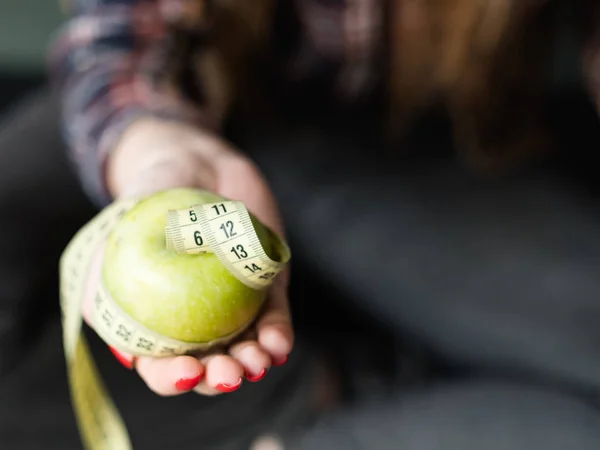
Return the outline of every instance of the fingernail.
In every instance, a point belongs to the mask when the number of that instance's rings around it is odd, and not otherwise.
[[[259,375],[253,376],[248,373],[245,374],[246,379],[251,382],[257,382],[261,380],[266,376],[267,370],[266,368],[263,368],[261,372],[258,374]]]
[[[288,357],[287,355],[282,358],[276,361],[274,361],[271,363],[275,366],[281,366],[287,362],[288,361]]]
[[[176,389],[180,391],[188,391],[192,389],[197,386],[201,379],[201,374],[198,374],[198,375],[192,378],[183,378],[177,381],[175,384]]]
[[[216,385],[216,389],[224,393],[229,393],[235,391],[241,386],[243,379],[240,377],[239,381],[234,385],[222,384],[223,383]]]
[[[111,346],[109,346],[109,348],[111,352],[118,361],[126,368],[130,370],[134,369],[133,368],[133,362],[123,355],[120,351],[115,348]]]

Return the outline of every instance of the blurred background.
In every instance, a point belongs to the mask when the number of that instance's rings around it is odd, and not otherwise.
[[[46,75],[44,66],[48,40],[60,25],[65,18],[61,13],[60,0],[1,0],[0,5],[0,113],[6,110],[9,105],[25,93],[44,83]],[[573,23],[566,14],[563,21],[562,35],[554,50],[554,61],[549,80],[554,86],[555,102],[557,119],[565,129],[570,129],[569,122],[575,127],[582,119],[588,121],[594,115],[582,92],[581,84],[580,61]],[[573,108],[584,108],[583,116],[574,115]],[[569,113],[561,116],[565,101],[569,104]],[[557,14],[562,14],[559,7]]]
[[[46,50],[50,39],[65,18],[61,14],[59,0],[0,0],[0,120],[15,102],[46,82]],[[585,95],[581,83],[581,62],[572,22],[566,19],[563,26],[560,39],[554,50],[552,67],[548,79],[552,87],[552,100],[548,108],[557,125],[556,129],[571,148],[582,148],[595,149],[600,146],[600,125],[596,108]],[[335,282],[349,291],[353,292],[355,286],[350,276],[347,280],[340,278]],[[297,190],[293,183],[286,181],[283,193],[291,195]],[[585,170],[597,172],[596,166],[581,164]],[[0,439],[0,450],[2,447],[2,439]],[[323,242],[323,248],[327,248]]]
[[[5,111],[7,107],[24,93],[41,84],[45,78],[45,53],[49,37],[63,21],[58,0],[1,0],[0,5],[0,111]]]

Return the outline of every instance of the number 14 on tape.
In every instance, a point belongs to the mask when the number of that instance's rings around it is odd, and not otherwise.
[[[197,205],[186,209],[169,211],[167,229],[167,247],[181,253],[195,254],[214,253],[229,270],[241,281],[255,289],[262,289],[269,286],[274,278],[285,266],[290,256],[289,250],[281,238],[272,232],[270,238],[276,250],[278,260],[273,260],[266,254],[256,232],[249,213],[243,204],[237,201],[225,201],[225,202]]]

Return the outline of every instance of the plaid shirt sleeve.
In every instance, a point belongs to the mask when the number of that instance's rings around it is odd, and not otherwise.
[[[99,207],[111,202],[105,179],[105,168],[107,158],[124,129],[133,121],[143,116],[163,117],[172,120],[183,120],[201,124],[208,123],[199,110],[170,94],[166,94],[152,81],[157,73],[164,68],[160,54],[167,44],[166,24],[160,13],[159,0],[70,0],[68,19],[52,41],[49,54],[49,67],[50,77],[58,92],[61,104],[61,123],[69,154],[73,162],[86,193]]]

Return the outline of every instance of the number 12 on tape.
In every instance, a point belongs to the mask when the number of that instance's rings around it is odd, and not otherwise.
[[[284,267],[290,255],[289,250],[280,237],[270,232],[270,237],[279,257],[277,261],[270,258],[264,250],[256,232],[249,213],[241,202],[233,201],[198,205],[182,210],[169,211],[167,230],[167,246],[177,252],[193,254],[214,253],[238,279],[253,288],[262,289],[269,286],[274,278]]]

